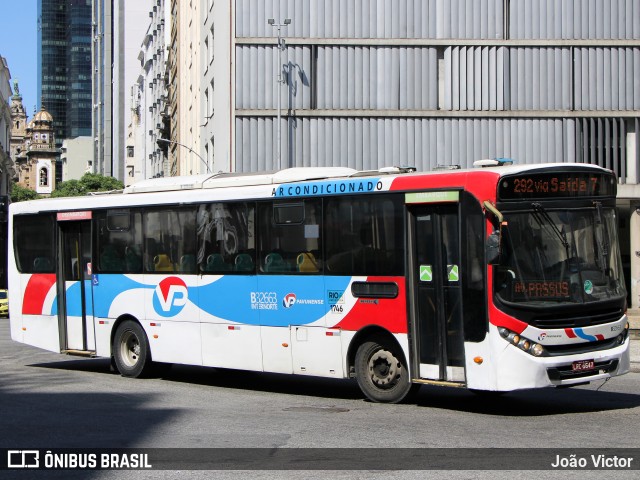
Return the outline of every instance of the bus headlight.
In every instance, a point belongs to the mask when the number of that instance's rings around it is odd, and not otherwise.
[[[513,345],[519,348],[523,351],[537,357],[545,356],[545,349],[541,344],[535,343],[530,340],[515,333],[503,327],[499,327],[498,331],[501,336],[507,341]]]
[[[542,345],[538,344],[533,344],[530,349],[530,353],[538,357],[542,356],[544,353],[544,348]]]

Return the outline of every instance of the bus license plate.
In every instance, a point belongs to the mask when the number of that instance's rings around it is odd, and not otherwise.
[[[572,363],[572,371],[576,372],[594,370],[595,367],[594,360],[584,360],[580,361],[577,361]]]

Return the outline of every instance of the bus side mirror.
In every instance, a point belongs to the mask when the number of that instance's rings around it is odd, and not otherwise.
[[[499,231],[495,229],[489,236],[486,241],[485,253],[487,264],[494,265],[498,263],[499,261],[501,250],[501,236]]]

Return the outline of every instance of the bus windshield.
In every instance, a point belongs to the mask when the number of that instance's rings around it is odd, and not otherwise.
[[[573,210],[548,210],[538,203],[533,203],[531,211],[522,211],[504,214],[507,225],[503,232],[503,248],[500,263],[496,271],[495,289],[497,297],[503,302],[541,306],[545,304],[586,303],[623,298],[626,294],[622,273],[620,252],[618,248],[616,214],[614,209],[602,207],[597,201],[592,208]]]

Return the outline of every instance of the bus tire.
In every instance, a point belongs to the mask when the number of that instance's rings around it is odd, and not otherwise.
[[[117,329],[114,338],[112,350],[116,366],[121,375],[127,377],[140,377],[145,374],[151,361],[148,340],[143,328],[136,322],[128,320],[120,324]]]
[[[382,403],[398,403],[405,399],[410,393],[416,393],[419,386],[411,383],[407,366],[403,356],[397,347],[378,340],[366,341],[358,347],[355,358],[356,379],[361,390],[371,401]]]

